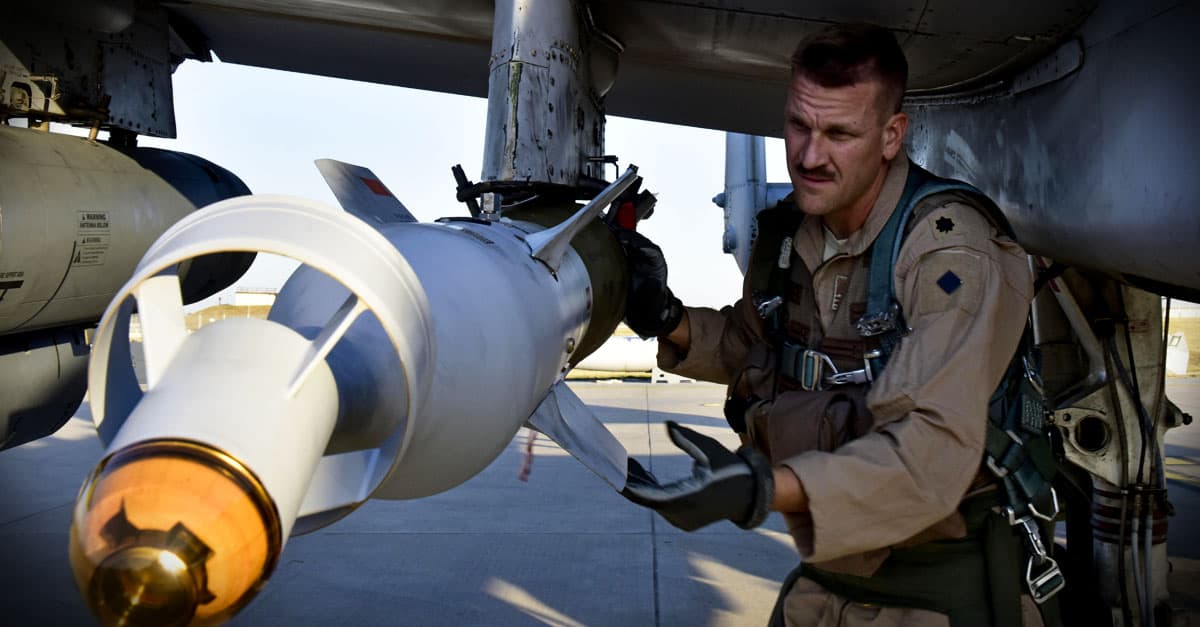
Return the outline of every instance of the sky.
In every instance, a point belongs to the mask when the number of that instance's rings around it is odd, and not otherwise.
[[[455,184],[449,168],[460,163],[471,180],[478,180],[482,162],[486,99],[453,95],[214,62],[187,61],[176,70],[173,83],[178,139],[139,138],[139,144],[199,155],[237,174],[256,193],[289,194],[338,205],[313,163],[318,158],[331,158],[371,168],[420,221],[467,214],[465,206],[455,200]],[[741,275],[732,256],[722,253],[723,213],[710,199],[724,189],[724,132],[610,117],[606,129],[606,153],[618,155],[622,169],[632,162],[644,178],[643,187],[659,194],[655,214],[638,229],[660,245],[668,262],[670,288],[688,305],[719,307],[734,302],[740,293]],[[287,260],[275,259],[259,261],[234,287],[278,289],[296,264]],[[768,180],[787,181],[782,141],[767,139]],[[231,289],[216,298],[231,303]]]

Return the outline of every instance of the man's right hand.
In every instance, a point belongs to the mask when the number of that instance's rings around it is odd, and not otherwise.
[[[667,285],[667,264],[660,248],[650,240],[636,231],[625,229],[618,229],[616,235],[624,250],[629,267],[630,279],[624,320],[631,330],[643,337],[654,337],[665,336],[673,332],[683,319],[684,309],[680,300],[675,297]]]
[[[666,421],[667,432],[673,443],[693,459],[692,475],[663,485],[633,458],[629,457],[627,482],[621,494],[632,502],[654,510],[675,526],[686,531],[692,531],[721,520],[729,520],[748,530],[764,522],[775,499],[775,473],[766,457],[748,445],[732,452],[714,439],[671,421]]]

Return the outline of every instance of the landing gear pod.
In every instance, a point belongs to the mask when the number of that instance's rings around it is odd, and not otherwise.
[[[51,434],[61,427],[81,404],[85,391],[88,348],[82,333],[97,320],[154,239],[197,206],[250,192],[234,174],[196,156],[155,149],[133,148],[124,153],[103,144],[73,136],[0,126],[0,371],[6,374],[0,385],[0,451]],[[191,302],[225,287],[242,275],[253,259],[253,253],[204,255],[181,266],[183,300]]]
[[[114,149],[78,137],[0,126],[0,277],[0,335],[96,321],[153,240],[196,207],[160,177]]]
[[[198,208],[228,199],[248,195],[252,193],[242,180],[230,171],[199,156],[181,152],[147,147],[117,148],[167,182]],[[183,298],[185,303],[197,302],[231,285],[247,271],[255,258],[254,252],[230,252],[204,256],[190,261],[180,271],[183,281]]]
[[[81,403],[87,388],[86,372],[89,349],[83,329],[67,327],[14,334],[0,337],[0,382],[0,450],[16,446],[54,433],[74,415]]]
[[[126,154],[100,143],[73,136],[0,126],[0,335],[95,322],[152,242],[173,224],[200,206],[250,192],[235,175],[196,156],[139,147]],[[246,270],[253,259],[252,253],[202,257],[182,268],[185,302],[195,301],[231,284]]]

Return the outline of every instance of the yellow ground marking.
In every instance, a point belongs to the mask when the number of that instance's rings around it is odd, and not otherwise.
[[[1200,478],[1192,477],[1167,471],[1165,475],[1168,480],[1178,481],[1185,483],[1196,483],[1200,484]]]

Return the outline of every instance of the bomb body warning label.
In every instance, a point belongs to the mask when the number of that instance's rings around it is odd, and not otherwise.
[[[110,227],[109,212],[97,211],[79,211],[78,216],[78,226],[72,261],[72,266],[98,266],[104,264],[110,243],[111,232]]]

